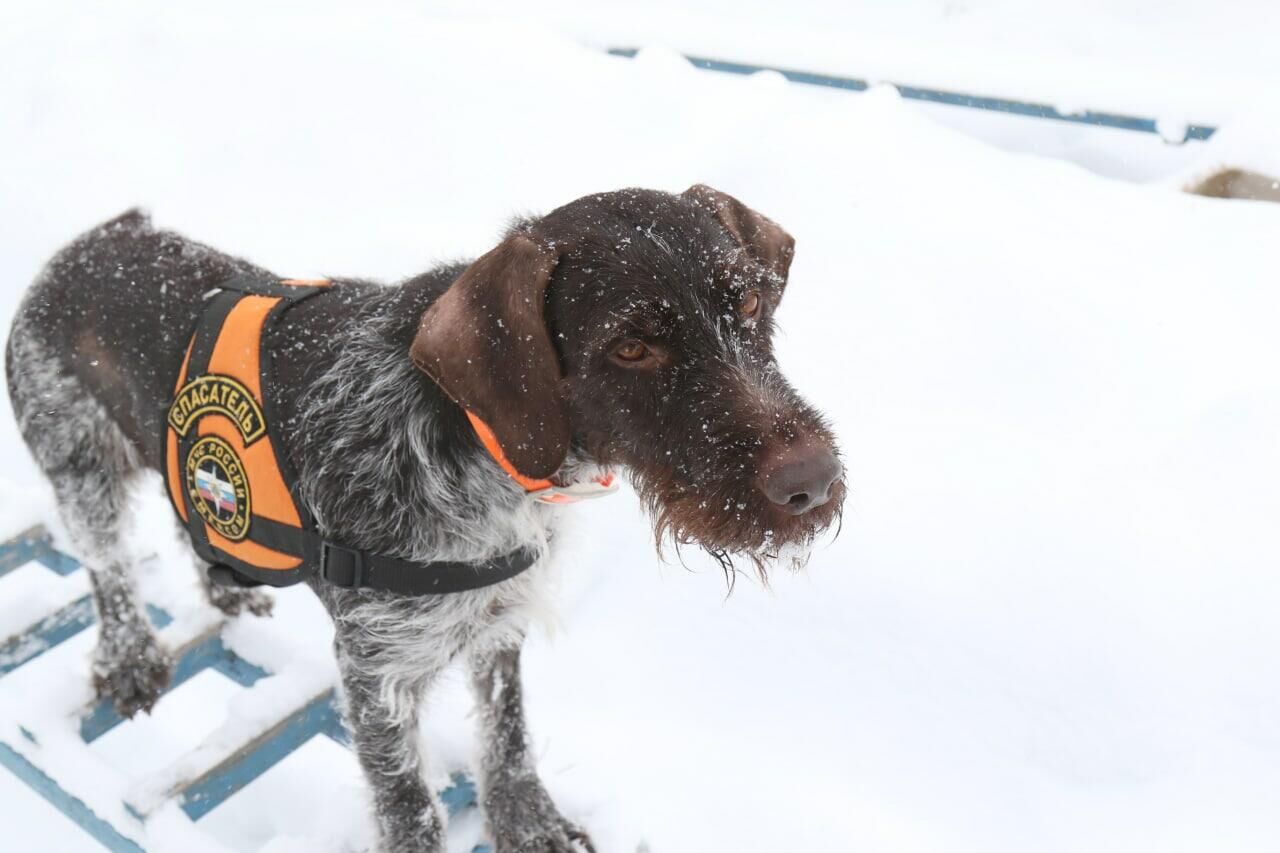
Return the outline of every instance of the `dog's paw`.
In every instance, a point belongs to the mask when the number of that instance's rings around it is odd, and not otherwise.
[[[274,600],[267,592],[257,589],[249,589],[218,585],[208,586],[208,600],[215,607],[229,616],[237,616],[245,612],[261,617],[267,617],[272,615]]]
[[[131,718],[139,711],[150,711],[162,694],[170,679],[173,665],[170,657],[149,633],[132,642],[106,646],[99,644],[92,669],[94,686],[97,696],[110,699],[118,713],[125,718]]]
[[[493,840],[495,853],[595,853],[591,840],[585,832],[562,816],[537,777],[526,777],[494,788],[485,795],[484,803],[489,830]]]

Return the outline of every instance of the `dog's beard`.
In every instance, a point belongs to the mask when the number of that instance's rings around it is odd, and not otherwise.
[[[838,535],[845,489],[843,480],[833,484],[829,501],[801,515],[791,515],[774,505],[749,482],[727,480],[693,486],[633,471],[633,484],[652,520],[656,546],[661,554],[669,544],[679,555],[681,547],[691,545],[701,548],[720,565],[731,588],[741,567],[753,569],[760,581],[767,585],[770,571],[779,566],[794,571],[804,568],[818,538],[834,526]]]

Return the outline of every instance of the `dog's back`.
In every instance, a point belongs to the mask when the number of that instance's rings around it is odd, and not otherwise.
[[[133,209],[79,236],[50,261],[27,295],[14,320],[7,346],[7,371],[10,396],[20,423],[32,417],[31,406],[41,407],[54,381],[68,394],[73,389],[97,402],[147,464],[153,465],[164,412],[139,402],[166,399],[179,369],[190,331],[201,306],[203,294],[232,272],[264,273],[251,265],[169,232],[155,230],[144,213]]]
[[[95,688],[127,716],[152,705],[167,681],[171,662],[148,624],[129,582],[131,559],[122,537],[133,475],[143,469],[162,470],[165,416],[194,326],[209,297],[232,275],[272,279],[266,271],[171,232],[155,230],[144,214],[134,209],[91,230],[57,253],[31,287],[15,317],[5,349],[8,386],[20,432],[52,487],[70,543],[90,569],[96,611],[104,626],[94,661]],[[336,332],[374,286],[347,281],[336,296],[294,318],[266,342],[286,374],[273,400],[288,417],[311,371],[323,371],[340,345]],[[271,601],[254,590],[217,587],[201,572],[211,603],[231,615],[245,610],[266,613]]]

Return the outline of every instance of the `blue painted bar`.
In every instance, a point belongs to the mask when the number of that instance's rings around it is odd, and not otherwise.
[[[87,716],[81,718],[80,729],[81,738],[88,744],[125,721],[116,713],[110,699],[99,699]],[[203,667],[193,668],[188,662],[191,656],[190,652],[178,663],[166,692],[174,688],[191,677]],[[145,607],[150,621],[158,628],[163,628],[173,622],[172,616],[163,609],[149,603]]]
[[[324,728],[331,708],[331,698],[327,695],[316,699],[284,720],[266,739],[249,752],[234,758],[224,766],[192,785],[180,794],[179,803],[184,812],[193,820],[199,819],[272,767]]]
[[[450,776],[450,785],[440,792],[440,799],[452,815],[477,805],[477,790],[474,782],[465,773],[455,772]],[[349,747],[351,743],[350,734],[345,727],[338,709],[336,696],[330,692],[326,710],[327,718],[323,727],[319,733],[324,734],[343,746]]]
[[[447,809],[450,815],[455,815],[468,808],[475,806],[477,801],[477,793],[475,783],[463,773],[453,773],[451,777],[451,784],[439,793],[440,799]]]
[[[198,820],[317,734],[322,734],[347,747],[351,738],[343,724],[332,690],[289,716],[266,740],[179,794],[180,806],[192,820]],[[113,853],[146,853],[138,844],[123,835],[14,749],[0,741],[0,763]],[[0,646],[0,677],[92,625],[95,620],[90,596],[84,596]],[[217,636],[208,638],[187,651],[176,664],[167,693],[205,669],[212,669],[248,688],[270,673],[230,651]],[[0,545],[0,577],[34,560],[63,577],[81,568],[79,562],[55,549],[42,528],[34,528]],[[80,734],[88,744],[123,722],[106,699],[99,701],[81,721]],[[476,786],[465,774],[455,773],[439,797],[451,815],[476,806]],[[172,623],[171,614],[149,603],[145,606],[150,621],[160,629]],[[492,847],[482,843],[473,848],[472,853],[492,853]],[[33,745],[37,740],[25,729],[20,730]]]
[[[244,660],[226,648],[219,636],[207,639],[191,649],[179,659],[165,693],[173,690],[205,669],[212,668],[243,686],[248,687],[267,675],[266,671]],[[91,712],[81,720],[80,733],[85,743],[90,743],[125,721],[116,712],[109,699],[102,699],[96,704]]]
[[[0,577],[1,577],[35,559],[35,541],[24,535],[10,540],[0,545]]]
[[[80,722],[80,736],[85,743],[90,743],[116,727],[124,721],[115,710],[110,700],[105,698],[97,701],[88,715],[84,716]]]
[[[157,606],[150,603],[145,603],[145,610],[149,620],[156,629],[163,629],[173,623],[173,617],[165,610]]]
[[[351,736],[344,723],[337,702],[337,697],[335,691],[330,691],[324,726],[320,732],[340,745],[349,748],[351,744]]]
[[[455,816],[465,810],[477,806],[477,790],[474,782],[466,775],[460,772],[456,772],[451,775],[451,784],[439,793],[439,798],[445,806],[450,816]],[[492,847],[485,843],[481,843],[472,848],[471,853],[493,853]]]
[[[225,648],[219,638],[210,666],[215,670],[244,687],[250,687],[263,678],[267,677],[269,673],[260,667],[245,660],[233,652]]]
[[[207,668],[212,668],[244,687],[250,687],[268,674],[265,670],[244,660],[226,647],[218,635],[207,639],[193,648],[184,656],[175,669],[175,683],[179,677],[184,681],[189,677]]]
[[[440,791],[439,796],[451,817],[469,808],[477,806],[477,790],[474,782],[465,773],[457,772],[451,774],[449,786]],[[347,748],[351,745],[350,735],[343,723],[336,702],[336,698],[331,693],[327,708],[328,720],[320,732]],[[492,846],[483,843],[474,847],[470,853],[493,853]]]
[[[0,676],[6,675],[51,648],[61,643],[92,625],[94,621],[93,607],[89,596],[84,596],[61,610],[45,618],[20,635],[14,636],[0,646]]]
[[[34,560],[39,562],[64,577],[78,569],[80,564],[73,558],[55,549],[52,545],[48,533],[41,527],[36,526],[5,542],[0,544],[0,577]]]
[[[68,576],[80,568],[81,564],[74,558],[54,548],[47,536],[36,543],[34,556],[37,561],[61,576]]]
[[[890,83],[895,86],[904,98],[961,107],[1008,113],[1023,116],[1155,134],[1159,133],[1156,121],[1152,119],[1104,112],[1063,113],[1049,105],[1017,100]],[[872,84],[862,79],[830,75],[771,66],[742,63],[690,55],[684,55],[689,62],[700,69],[744,75],[767,70],[777,72],[791,82],[852,91],[865,91]],[[1208,140],[1216,131],[1217,127],[1193,124],[1188,126],[1183,140]],[[635,48],[614,47],[606,51],[611,55],[632,59],[639,50]]]
[[[139,845],[119,832],[107,822],[98,816],[82,801],[68,793],[51,778],[6,743],[0,742],[0,763],[32,789],[53,805],[112,853],[146,853]]]
[[[272,767],[303,743],[317,735],[324,734],[345,743],[347,737],[333,737],[341,728],[341,722],[335,706],[333,694],[328,692],[286,719],[271,736],[247,753],[188,788],[181,796],[181,807],[193,820],[197,820]],[[440,793],[440,798],[452,815],[476,805],[476,787],[465,774],[456,773],[451,776],[451,784]]]
[[[87,743],[91,743],[125,721],[116,711],[109,698],[103,698],[96,703],[90,713],[80,720],[80,737]],[[170,684],[166,687],[166,692],[177,687],[192,677],[207,666],[201,659],[203,653],[202,644],[182,658],[175,667]]]

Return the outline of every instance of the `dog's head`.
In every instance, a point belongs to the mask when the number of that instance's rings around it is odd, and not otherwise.
[[[474,262],[425,313],[411,351],[413,359],[458,402],[490,426],[506,458],[528,478],[552,477],[571,456],[626,469],[653,517],[658,538],[699,544],[725,563],[740,556],[762,567],[785,552],[798,559],[839,514],[845,489],[832,433],[819,413],[800,398],[779,372],[772,349],[773,317],[786,286],[795,242],[780,226],[724,193],[698,184],[678,196],[649,190],[626,190],[581,198],[539,219],[519,223],[500,245]]]

